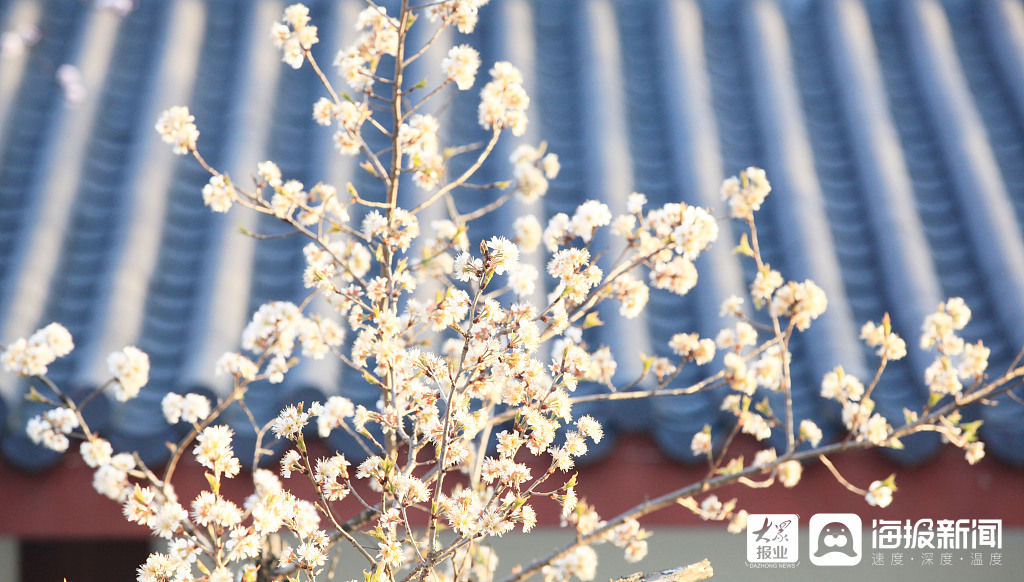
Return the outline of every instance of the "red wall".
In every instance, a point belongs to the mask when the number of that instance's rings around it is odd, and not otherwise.
[[[863,499],[843,488],[821,464],[806,466],[802,482],[792,490],[778,485],[765,489],[751,489],[737,484],[716,492],[720,499],[740,497],[739,507],[754,513],[795,513],[803,515],[825,512],[856,512],[866,519],[1001,517],[1005,527],[1024,527],[1024,472],[987,458],[974,467],[967,465],[961,452],[950,447],[920,468],[906,468],[892,464],[875,452],[850,453],[832,459],[847,480],[861,487],[895,472],[898,491],[891,506],[886,509],[869,507]],[[117,504],[97,494],[91,487],[92,471],[75,455],[68,455],[62,466],[40,473],[26,473],[0,462],[0,535],[24,538],[140,538],[148,536],[147,529],[124,521]],[[609,518],[636,504],[702,478],[705,467],[681,465],[665,458],[645,436],[622,436],[609,458],[579,470],[579,493],[597,507],[602,517]],[[189,500],[206,482],[195,463],[183,463],[174,481],[181,499]],[[682,507],[671,507],[641,520],[644,525],[690,525],[703,523]],[[558,509],[553,501],[541,500],[535,503],[542,525],[558,525]],[[240,502],[248,492],[242,481],[236,485],[226,483],[225,494]],[[293,477],[290,487],[309,486]]]

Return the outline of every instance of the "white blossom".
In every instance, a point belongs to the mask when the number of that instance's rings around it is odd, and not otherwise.
[[[203,203],[210,207],[212,211],[223,213],[228,211],[237,197],[237,194],[229,178],[223,174],[216,174],[210,178],[209,182],[202,188]]]
[[[72,337],[68,330],[58,323],[51,323],[33,333],[28,339],[20,338],[8,346],[0,356],[0,360],[6,370],[26,376],[42,376],[46,374],[49,365],[58,358],[66,355],[72,351],[74,347]]]
[[[780,463],[777,468],[779,480],[784,487],[791,488],[796,486],[800,481],[802,474],[802,466],[800,462],[795,460],[790,460]]]
[[[894,332],[890,331],[886,334],[886,325],[881,325],[868,321],[861,327],[860,338],[864,340],[867,345],[871,347],[877,347],[876,354],[885,358],[891,361],[902,359],[907,354],[905,341],[898,335]]]
[[[985,450],[984,443],[980,441],[976,441],[967,445],[965,457],[969,464],[973,465],[979,462],[985,455]]]
[[[300,331],[300,325],[304,318],[296,305],[290,302],[280,301],[274,301],[261,306],[253,316],[250,322],[243,331],[242,338],[242,347],[256,353],[266,351],[273,355],[290,356],[293,350]]]
[[[469,252],[461,252],[455,259],[453,266],[453,274],[456,279],[466,282],[477,280],[483,272],[483,260],[479,258],[474,258]]]
[[[812,321],[823,314],[827,306],[827,300],[824,291],[812,281],[806,280],[801,283],[791,281],[776,291],[770,306],[770,312],[773,317],[789,317],[792,325],[802,332],[807,329]]]
[[[182,421],[195,424],[209,416],[211,411],[209,399],[199,394],[191,393],[183,395],[171,392],[166,395],[161,402],[162,411],[167,422],[172,425]]]
[[[612,283],[612,289],[613,297],[620,302],[619,314],[629,319],[638,317],[645,307],[649,299],[649,288],[644,282],[627,273],[619,276]]]
[[[234,456],[231,441],[235,433],[226,425],[207,426],[196,438],[196,444],[193,451],[201,465],[229,477],[236,476],[240,469],[240,463]]]
[[[590,242],[595,231],[598,227],[606,226],[611,223],[612,215],[610,210],[606,204],[595,200],[588,200],[578,207],[570,222],[569,229],[572,234],[579,237],[585,242]]]
[[[958,368],[959,376],[964,379],[978,379],[982,377],[988,365],[988,361],[991,350],[979,341],[974,344],[965,344],[963,352],[963,357]]]
[[[97,437],[83,441],[80,446],[80,453],[86,465],[92,468],[97,468],[110,463],[113,456],[113,449],[111,444],[104,439]]]
[[[322,437],[327,437],[333,429],[340,427],[344,424],[345,419],[354,415],[354,406],[351,400],[347,398],[339,396],[331,396],[324,405],[315,404],[311,409],[311,413],[317,415],[318,434]]]
[[[230,352],[222,355],[218,360],[215,367],[217,375],[224,374],[229,374],[248,381],[252,381],[256,376],[258,372],[256,364],[246,357],[238,353]]]
[[[865,498],[869,505],[884,508],[890,505],[893,499],[893,489],[881,481],[872,481]]]
[[[518,297],[524,297],[533,295],[539,275],[537,268],[530,264],[520,264],[515,270],[510,273],[508,281],[510,287]]]
[[[753,213],[758,210],[771,190],[771,186],[766,177],[765,170],[754,167],[749,167],[740,173],[739,178],[733,177],[726,179],[721,186],[721,195],[729,204],[731,215],[735,218],[746,219],[753,219]]]
[[[187,565],[169,555],[157,552],[148,555],[146,562],[137,568],[137,578],[138,582],[157,582],[176,581],[183,580],[191,568]]]
[[[501,61],[495,64],[490,71],[492,80],[486,84],[481,92],[481,100],[478,111],[479,123],[484,129],[497,130],[510,129],[514,135],[521,136],[525,132],[527,120],[525,113],[530,100],[522,85],[523,79],[518,69],[509,62]]]
[[[190,114],[187,107],[175,106],[164,111],[158,120],[155,127],[157,131],[161,136],[164,142],[175,145],[173,150],[175,154],[184,155],[196,149],[196,143],[199,133],[194,116]]]
[[[801,438],[809,443],[813,447],[817,447],[822,438],[822,431],[811,419],[805,419],[801,421],[799,428],[799,434]]]
[[[480,65],[480,57],[477,50],[468,45],[463,44],[452,47],[443,61],[441,66],[449,79],[455,82],[459,90],[468,90],[474,84],[477,71]]]
[[[634,214],[638,214],[642,213],[643,207],[648,201],[645,194],[634,192],[627,197],[627,212]]]
[[[747,522],[749,515],[747,511],[741,509],[734,514],[727,528],[727,531],[732,534],[737,534],[745,532],[747,528]]]
[[[571,575],[585,581],[593,580],[596,576],[597,558],[596,552],[590,545],[581,545],[566,555],[554,561],[549,565],[544,567],[542,572],[547,580],[567,580]]]
[[[318,32],[317,27],[309,24],[309,11],[306,6],[298,3],[286,7],[281,21],[273,24],[271,30],[271,36],[278,48],[282,50],[282,61],[296,69],[301,67],[305,58],[305,52],[318,42]]]
[[[301,410],[296,405],[289,405],[282,410],[272,424],[272,429],[275,435],[279,438],[285,438],[291,440],[296,440],[308,421],[309,417],[309,413]]]
[[[704,429],[694,434],[691,440],[691,452],[696,456],[710,455],[712,451],[712,440],[711,438],[710,427],[706,425]]]
[[[519,262],[519,248],[515,243],[502,236],[493,236],[487,241],[486,246],[488,250],[486,268],[492,269],[494,273],[500,275],[516,268]]]
[[[71,443],[67,437],[74,429],[79,428],[79,418],[70,408],[62,407],[48,409],[42,414],[30,418],[26,426],[26,433],[32,442],[58,452],[65,452]]]
[[[849,400],[857,401],[860,400],[865,390],[863,385],[858,378],[845,372],[842,367],[838,367],[826,374],[823,379],[820,393],[822,397],[836,400],[842,402]]]
[[[126,401],[137,396],[141,388],[148,382],[150,365],[149,358],[146,353],[133,346],[127,346],[120,351],[110,354],[107,359],[109,371],[113,375],[117,382],[114,388],[116,398],[120,401]]]
[[[130,453],[120,453],[112,456],[109,463],[100,466],[93,475],[93,486],[96,491],[113,500],[120,501],[127,497],[130,490],[128,483],[128,472],[135,468],[135,461]]]

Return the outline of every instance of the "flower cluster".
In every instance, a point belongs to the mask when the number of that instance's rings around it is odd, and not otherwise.
[[[751,285],[751,295],[755,305],[759,308],[771,301],[772,294],[783,285],[784,281],[781,274],[766,264],[759,269]]]
[[[691,359],[698,365],[704,365],[713,360],[716,352],[715,342],[708,338],[700,338],[698,334],[694,333],[680,333],[673,335],[669,342],[669,346],[672,351],[685,359]]]
[[[229,210],[238,196],[236,191],[231,182],[229,177],[223,174],[218,174],[211,177],[209,181],[202,189],[202,195],[204,204],[208,206],[215,212],[223,213]]]
[[[801,478],[803,466],[799,461],[793,460],[785,461],[778,465],[777,470],[778,477],[783,486],[787,488],[793,488],[798,484]]]
[[[860,337],[870,347],[878,348],[875,353],[889,361],[901,360],[907,353],[905,341],[891,329],[891,325],[888,315],[885,315],[881,323],[867,322],[861,328]]]
[[[597,559],[596,551],[591,546],[580,546],[567,555],[556,560],[544,567],[543,573],[545,582],[552,582],[567,580],[571,577],[575,577],[581,580],[592,580],[596,577]]]
[[[439,19],[446,25],[455,25],[460,33],[468,34],[472,33],[477,24],[479,16],[479,8],[487,4],[490,0],[443,0],[443,1],[432,4],[428,12],[429,17],[432,21]]]
[[[415,184],[424,189],[430,189],[437,185],[443,175],[444,167],[444,158],[440,152],[437,134],[440,127],[438,120],[431,115],[421,114],[415,114],[407,122],[402,124],[399,131],[398,140],[409,160],[409,166],[414,172],[413,177]]]
[[[303,276],[304,285],[308,288],[317,287],[336,288],[340,289],[365,276],[371,267],[370,251],[364,246],[353,239],[324,239],[323,244],[310,243],[302,249],[307,264]],[[334,299],[341,302],[343,298],[335,295]],[[350,294],[345,299],[351,300]]]
[[[51,323],[32,334],[28,339],[20,338],[8,346],[0,356],[5,370],[27,376],[41,376],[47,374],[48,366],[58,358],[69,354],[74,347],[72,336],[65,327],[57,323]]]
[[[694,456],[710,456],[712,452],[712,438],[710,425],[704,425],[702,430],[694,434],[691,440],[691,451]]]
[[[209,416],[211,412],[209,399],[199,394],[191,393],[183,395],[171,392],[164,397],[161,402],[162,411],[167,422],[172,425],[182,421],[195,424]]]
[[[113,447],[107,440],[94,436],[83,441],[80,447],[80,453],[86,465],[92,468],[97,468],[109,464],[113,458]]]
[[[492,130],[510,129],[514,136],[520,136],[525,133],[527,122],[526,110],[529,105],[530,99],[522,85],[523,79],[521,72],[509,62],[502,61],[494,64],[489,73],[493,79],[482,88],[478,116],[480,125],[485,129]]]
[[[480,63],[480,57],[478,51],[470,46],[464,44],[452,47],[441,65],[449,80],[454,81],[459,90],[468,90],[473,86]]]
[[[867,503],[872,506],[876,506],[882,508],[888,507],[893,501],[893,495],[896,490],[893,476],[888,477],[885,481],[877,480],[871,483],[865,496]]]
[[[936,311],[928,316],[923,325],[920,345],[924,349],[934,349],[938,352],[935,359],[925,371],[925,382],[932,394],[940,397],[944,395],[959,395],[964,389],[962,381],[981,381],[987,368],[990,351],[981,341],[968,345],[957,332],[963,329],[971,319],[971,312],[961,297],[955,297],[940,303]]]
[[[71,409],[60,407],[51,409],[41,415],[33,417],[27,423],[26,431],[29,437],[34,443],[39,444],[58,452],[65,452],[69,445],[68,435],[79,426],[79,420]]]
[[[196,438],[196,445],[193,451],[200,464],[214,471],[216,475],[223,475],[229,478],[237,475],[240,470],[240,462],[234,455],[231,443],[234,434],[232,429],[224,424],[205,428]]]
[[[227,180],[218,180],[218,175],[213,176],[209,184],[210,196],[206,203],[217,212],[216,204],[226,211],[235,200],[244,200],[245,205],[285,221],[302,226],[308,226],[324,222],[332,225],[345,224],[349,219],[347,210],[339,200],[336,189],[329,184],[318,183],[308,190],[302,182],[294,179],[284,180],[278,166],[269,160],[257,164],[257,193],[245,195],[243,199]],[[262,189],[266,187],[271,188],[271,197],[269,201],[264,198]]]
[[[821,384],[821,396],[839,402],[842,406],[842,416],[844,424],[854,435],[877,445],[882,445],[888,442],[892,428],[883,416],[875,411],[875,403],[870,397],[862,382],[855,376],[846,372],[841,366],[837,366],[834,370],[826,374]]]
[[[122,511],[126,519],[131,522],[150,527],[156,536],[167,539],[171,538],[181,530],[182,525],[188,518],[188,513],[178,502],[171,500],[161,502],[157,490],[150,486],[141,486],[136,483],[123,503]]]
[[[395,209],[388,218],[376,210],[366,214],[362,223],[362,234],[365,240],[370,241],[378,240],[388,246],[391,250],[404,252],[409,249],[413,240],[419,236],[420,231],[418,219],[415,215],[403,209]]]
[[[157,131],[161,136],[164,142],[175,145],[173,150],[175,154],[184,155],[195,151],[199,133],[194,116],[190,114],[187,107],[179,106],[174,106],[165,111],[160,117],[155,127]]]
[[[771,186],[763,169],[753,167],[749,167],[740,173],[739,177],[730,177],[723,182],[721,189],[722,198],[728,202],[731,216],[735,218],[753,221],[753,212],[758,211],[771,190]]]
[[[823,290],[812,281],[806,280],[801,283],[790,281],[775,292],[770,307],[770,312],[773,317],[787,317],[795,328],[801,331],[806,330],[810,325],[811,321],[822,315],[827,307],[827,299]]]
[[[612,297],[620,303],[619,314],[625,318],[630,319],[638,317],[646,306],[650,295],[649,287],[642,281],[629,274],[623,274],[613,279],[611,291]]]
[[[356,103],[348,100],[337,103],[322,97],[314,106],[313,113],[314,120],[321,125],[329,126],[333,121],[337,122],[338,128],[333,137],[334,145],[342,155],[356,155],[362,150],[363,144],[361,134],[362,126],[370,117],[369,106],[365,103]]]
[[[126,401],[137,396],[142,387],[148,382],[150,365],[149,358],[146,353],[133,346],[127,346],[120,351],[110,354],[107,359],[108,369],[116,380],[115,391],[115,397],[120,401]]]
[[[269,356],[263,372],[270,383],[280,383],[293,364],[289,359],[300,343],[303,355],[320,360],[333,348],[340,346],[343,339],[343,333],[336,323],[327,320],[307,318],[296,305],[290,302],[277,301],[262,305],[254,314],[242,335],[242,347],[256,354]],[[250,381],[256,378],[259,371],[255,362],[238,353],[225,353],[217,364],[217,372],[230,374]]]
[[[356,29],[362,31],[362,35],[353,46],[339,52],[335,59],[335,65],[349,86],[356,91],[370,91],[374,83],[374,75],[381,56],[386,55],[395,56],[398,50],[399,38],[399,22],[396,18],[388,16],[385,6],[373,5],[363,9],[357,17]]]
[[[529,202],[534,201],[545,195],[549,187],[549,181],[557,177],[561,168],[557,154],[547,152],[544,145],[538,148],[527,144],[522,144],[516,148],[510,157],[510,161],[513,166],[513,173],[515,180],[516,193]]]
[[[821,441],[823,436],[822,432],[815,422],[809,419],[805,419],[800,422],[799,433],[800,439],[807,442],[813,447],[817,447]]]
[[[305,54],[312,46],[318,42],[318,30],[316,26],[310,24],[309,8],[301,4],[292,4],[285,8],[283,20],[274,24],[272,30],[272,37],[276,45],[282,52],[282,60],[291,67],[297,69],[301,67],[305,59]]]

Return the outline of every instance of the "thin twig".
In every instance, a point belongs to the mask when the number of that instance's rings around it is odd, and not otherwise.
[[[458,187],[472,177],[490,155],[496,145],[501,133],[500,129],[496,127],[492,130],[492,135],[485,148],[479,155],[472,165],[463,172],[455,181],[451,182],[440,188],[425,201],[413,208],[410,213],[415,215],[431,205],[447,193]]]
[[[860,488],[854,485],[844,478],[831,461],[823,454],[817,456],[819,460],[829,470],[837,481],[850,491],[861,496],[867,495],[868,491]]]

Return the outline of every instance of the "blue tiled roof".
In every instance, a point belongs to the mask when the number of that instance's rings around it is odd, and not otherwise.
[[[966,339],[983,338],[992,349],[991,370],[1006,368],[1024,339],[1024,4],[1017,0],[974,2],[958,0],[491,0],[472,39],[486,62],[510,58],[523,69],[532,98],[530,140],[545,139],[561,159],[562,172],[541,204],[511,204],[474,225],[478,232],[499,229],[521,212],[570,212],[581,200],[598,197],[617,209],[630,191],[644,192],[653,205],[678,200],[715,207],[721,179],[751,165],[765,167],[775,189],[759,217],[764,258],[791,279],[813,278],[829,295],[829,313],[794,341],[795,418],[814,418],[833,436],[840,432],[838,406],[818,396],[820,377],[838,363],[864,378],[875,359],[856,339],[860,323],[891,312],[895,329],[908,339],[916,337],[922,318],[945,296],[964,296],[974,312]],[[222,351],[236,349],[241,327],[263,301],[301,299],[302,242],[296,237],[255,242],[237,233],[237,225],[266,234],[281,233],[279,223],[238,214],[216,215],[203,207],[200,192],[208,177],[192,160],[173,157],[151,128],[160,110],[186,102],[199,122],[201,150],[209,163],[246,177],[260,159],[274,159],[288,178],[354,185],[367,197],[379,187],[331,149],[330,135],[311,120],[310,105],[323,91],[308,68],[296,72],[280,63],[266,31],[284,3],[267,0],[143,0],[124,18],[77,0],[0,0],[0,30],[33,23],[40,39],[27,53],[0,62],[0,341],[8,342],[54,320],[74,333],[77,350],[50,368],[55,381],[82,393],[104,380],[106,353],[135,343],[151,357],[151,380],[138,399],[123,405],[101,397],[87,409],[92,422],[119,447],[140,447],[147,462],[160,463],[178,432],[160,421],[160,400],[169,390],[223,394],[224,380],[213,375],[213,363]],[[752,269],[731,254],[730,228],[700,264],[702,282],[685,298],[653,290],[645,319],[621,322],[610,309],[591,340],[634,352],[668,355],[667,339],[678,330],[715,334],[721,298],[741,291]],[[707,422],[725,432],[719,393],[584,406],[615,432],[648,431],[669,456],[690,462],[689,438]],[[341,393],[370,406],[378,399],[372,388],[336,363],[305,362],[281,386],[256,385],[246,398],[258,420],[267,420],[285,403]],[[37,410],[20,399],[28,383],[6,375],[0,390],[0,446],[8,459],[24,469],[44,469],[57,459],[21,436],[26,419]],[[921,380],[928,356],[913,354],[890,366],[875,396],[882,412],[895,419],[927,398]],[[986,421],[983,434],[996,457],[1024,465],[1024,425],[1019,405],[970,410]],[[310,4],[322,41],[317,53],[323,63],[353,37],[352,20],[362,0],[313,0]],[[54,72],[65,62],[79,67],[89,96],[73,107],[65,103]],[[925,462],[941,445],[935,437],[916,437],[892,456],[903,463]],[[474,116],[454,116],[445,140],[460,144],[482,138]],[[481,173],[498,180],[513,145],[504,141]],[[473,93],[454,95],[449,111],[475,110]],[[227,416],[244,436],[249,422],[240,412]],[[630,378],[638,369],[620,357],[620,380]],[[246,459],[255,443],[244,437],[235,448]],[[333,436],[332,443],[358,457],[353,443]],[[678,382],[699,381],[700,370],[686,370]]]

